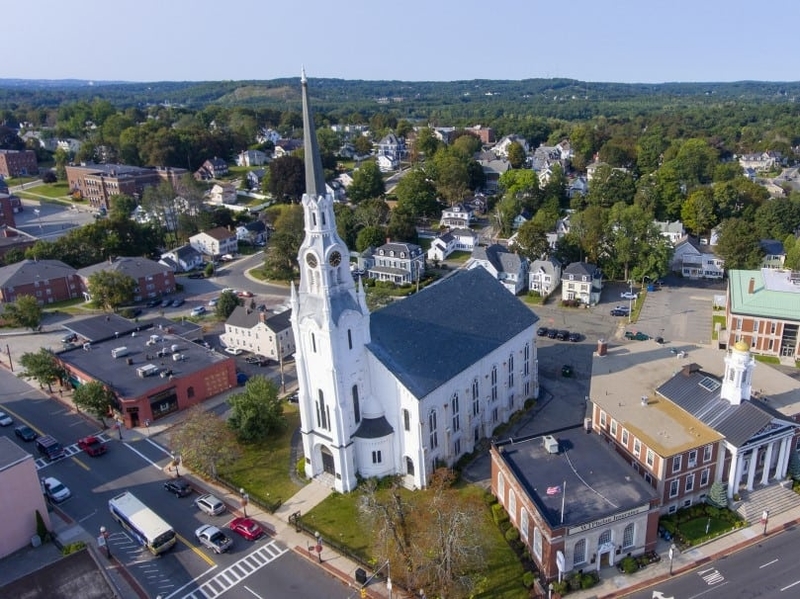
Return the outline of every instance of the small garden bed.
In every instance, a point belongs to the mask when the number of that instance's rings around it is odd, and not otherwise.
[[[699,504],[678,511],[674,514],[662,517],[659,521],[659,532],[662,537],[668,540],[673,540],[681,549],[694,546],[745,525],[745,521],[736,513],[726,508],[720,508],[707,504]]]

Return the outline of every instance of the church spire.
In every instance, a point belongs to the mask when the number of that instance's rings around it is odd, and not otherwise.
[[[302,110],[304,133],[305,172],[306,178],[306,194],[314,198],[325,195],[325,183],[315,127],[308,99],[307,82],[305,71],[303,67],[301,76],[302,92]]]

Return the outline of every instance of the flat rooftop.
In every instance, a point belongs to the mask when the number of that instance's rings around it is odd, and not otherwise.
[[[723,377],[726,351],[710,347],[679,343],[660,345],[651,340],[609,343],[606,356],[594,355],[589,399],[630,430],[662,455],[671,455],[684,450],[689,443],[693,446],[717,440],[721,435],[675,404],[658,396],[655,390],[691,363],[698,364],[703,371],[714,374],[719,378]],[[766,397],[769,406],[788,417],[800,413],[800,387],[794,379],[767,365],[756,362],[753,374],[752,390],[762,400]],[[647,397],[647,406],[642,405],[642,400]]]
[[[549,454],[540,435],[523,441],[511,441],[497,446],[501,458],[514,473],[551,527],[561,527],[561,508],[563,499],[564,509],[563,526],[568,527],[579,525],[645,505],[657,497],[656,491],[631,469],[629,464],[613,451],[599,435],[586,432],[583,426],[554,434],[559,444],[559,454]],[[548,495],[547,490],[551,487],[559,487],[558,493]]]
[[[187,336],[193,335],[196,325],[184,326],[161,319],[135,322],[119,317],[99,316],[71,324],[69,328],[90,342],[58,353],[59,359],[111,387],[123,398],[137,397],[164,385],[169,376],[182,377],[202,370],[213,364],[234,359],[228,356],[206,348],[190,341]],[[138,376],[137,369],[151,364],[158,369],[158,374],[144,377]],[[113,357],[112,350],[125,347],[126,351],[120,352],[117,358]]]
[[[7,437],[0,437],[0,471],[5,470],[27,459],[32,459],[32,456]]]

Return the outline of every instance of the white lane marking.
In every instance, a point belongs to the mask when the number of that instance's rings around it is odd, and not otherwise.
[[[782,592],[795,586],[799,584],[800,584],[800,580],[798,580],[791,584],[780,589],[781,593]]]
[[[145,440],[153,446],[158,449],[166,455],[171,457],[172,454],[159,444],[153,441],[149,438],[145,438]]]
[[[246,590],[259,599],[263,599],[263,598],[251,589],[248,586],[244,585],[244,589]]]
[[[180,592],[192,584],[196,584],[198,580],[206,576],[210,572],[216,569],[219,566],[214,565],[200,575],[194,578],[176,590],[164,599],[170,599],[174,595]]]
[[[134,448],[128,443],[123,443],[124,447],[125,446],[133,452],[140,456],[142,459],[146,461],[152,465],[161,472],[162,468],[159,465],[152,461],[140,452]]]
[[[779,561],[778,558],[777,558],[759,566],[759,569],[762,569]]]

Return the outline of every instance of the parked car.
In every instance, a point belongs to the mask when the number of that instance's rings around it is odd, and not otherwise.
[[[38,436],[36,432],[27,425],[21,425],[15,428],[15,435],[24,441],[34,441]]]
[[[178,307],[182,306],[185,302],[186,301],[182,298],[177,298],[172,301],[172,307]]]
[[[202,306],[197,306],[191,310],[191,316],[199,316],[205,314],[206,310],[205,306],[200,305]]]
[[[218,515],[226,511],[226,506],[222,501],[212,494],[204,494],[195,500],[194,504],[202,511],[209,515]]]
[[[223,350],[227,353],[231,355],[237,356],[243,353],[243,350],[240,348],[231,347],[227,347]]]
[[[36,438],[36,446],[39,453],[49,461],[54,461],[65,457],[65,451],[59,442],[51,436],[47,435]]]
[[[579,342],[582,338],[581,334],[576,332],[571,332],[568,337],[569,342]]]
[[[229,525],[230,529],[240,535],[247,540],[254,541],[256,540],[265,534],[262,527],[252,519],[248,518],[237,517],[232,520]]]
[[[547,333],[547,337],[551,339],[555,339],[557,337],[558,331],[557,329],[549,329]]]
[[[245,298],[251,298],[255,295],[251,292],[246,290],[243,290],[238,292],[238,297]]]
[[[188,275],[189,280],[190,279],[204,279],[206,275],[202,272],[193,272]]]
[[[556,338],[559,340],[565,341],[569,339],[570,333],[568,330],[559,330],[556,335]]]
[[[13,424],[13,420],[9,415],[4,412],[0,412],[0,426],[9,426]]]
[[[638,298],[638,294],[628,291],[629,292],[625,292],[621,293],[621,297],[622,299],[635,300]]]
[[[71,497],[71,491],[57,479],[53,477],[48,477],[42,480],[43,493],[54,503],[60,503]]]
[[[208,306],[210,307],[214,307],[218,304],[219,298],[213,298],[208,301]]]
[[[245,358],[245,363],[261,366],[265,366],[269,364],[269,360],[261,356],[257,356],[253,355],[254,356],[249,356]]]
[[[154,299],[150,300],[145,304],[147,308],[150,308],[158,306],[161,302],[157,299]]]
[[[642,332],[636,332],[626,331],[624,337],[629,340],[645,341],[651,338],[648,335]]]
[[[73,333],[66,335],[61,339],[61,343],[66,344],[71,343],[77,341],[78,336],[74,333]]]
[[[180,478],[175,478],[177,479],[170,480],[164,483],[165,490],[173,494],[177,497],[184,497],[190,495],[193,491],[193,489],[189,483],[184,479]]]
[[[547,336],[550,330],[546,327],[539,327],[537,330],[537,335],[540,336]]]
[[[162,301],[160,305],[161,305],[162,308],[166,308],[172,305],[172,299],[167,298]]]
[[[77,444],[79,448],[89,455],[93,457],[99,456],[107,452],[107,445],[94,436],[88,436],[78,440]]]
[[[622,310],[615,308],[610,311],[610,315],[612,316],[621,317],[628,316],[630,313],[626,310]]]
[[[232,540],[228,537],[217,527],[209,525],[203,525],[195,531],[195,535],[198,541],[204,546],[210,549],[215,553],[219,554],[228,550],[233,545]]]

